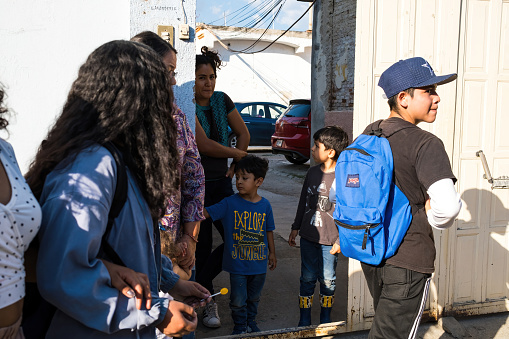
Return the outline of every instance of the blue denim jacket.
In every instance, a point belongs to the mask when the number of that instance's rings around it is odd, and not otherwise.
[[[171,271],[171,260],[161,255],[159,233],[155,231],[149,209],[134,178],[128,170],[128,188],[127,201],[114,223],[108,241],[127,266],[135,271],[144,273],[149,277],[152,296],[152,306],[150,310],[136,310],[134,298],[128,299],[112,286],[108,271],[101,260],[97,259],[102,237],[106,227],[109,209],[112,202],[116,183],[116,165],[110,153],[104,148],[97,146],[82,151],[71,164],[65,167],[59,166],[47,176],[40,200],[43,216],[39,237],[40,243],[37,266],[37,280],[42,296],[58,308],[51,325],[47,338],[155,338],[155,326],[163,320],[168,308],[169,301],[158,296],[159,289],[167,293],[180,278]]]

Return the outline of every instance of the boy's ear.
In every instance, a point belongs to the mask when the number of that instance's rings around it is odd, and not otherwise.
[[[328,158],[334,159],[333,158],[335,157],[336,153],[336,151],[335,150],[331,148],[331,149],[328,150]]]
[[[403,92],[398,93],[397,100],[398,104],[404,108],[406,109],[408,107],[407,96],[410,95],[406,92],[401,91]]]
[[[260,177],[255,180],[255,184],[257,187],[261,186],[262,182],[263,184],[264,178],[262,177]]]

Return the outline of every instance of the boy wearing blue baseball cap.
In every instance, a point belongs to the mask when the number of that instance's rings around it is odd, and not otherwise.
[[[444,229],[452,225],[461,208],[461,200],[454,187],[456,179],[452,171],[449,160],[442,141],[434,135],[417,127],[420,122],[434,123],[437,115],[440,98],[436,91],[437,86],[456,80],[456,73],[437,77],[428,62],[419,56],[395,63],[382,73],[378,85],[383,89],[388,101],[390,112],[388,119],[370,124],[364,131],[365,135],[379,126],[390,143],[394,160],[394,172],[395,182],[409,200],[412,208],[412,222],[396,254],[382,262],[378,267],[362,263],[362,268],[374,303],[375,315],[368,338],[414,338],[425,306],[436,253],[432,228]]]

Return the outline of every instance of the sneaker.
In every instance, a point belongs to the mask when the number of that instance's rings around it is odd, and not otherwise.
[[[211,328],[219,328],[221,325],[220,319],[218,313],[218,308],[216,303],[215,302],[211,302],[206,305],[204,310],[203,313],[203,317],[202,321],[205,326]]]
[[[258,332],[260,332],[261,331],[257,325],[255,321],[249,321],[247,327],[247,333]]]

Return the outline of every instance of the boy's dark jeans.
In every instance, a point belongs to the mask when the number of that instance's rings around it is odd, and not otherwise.
[[[256,316],[262,290],[265,282],[266,274],[248,275],[242,275],[230,273],[230,284],[231,288],[230,301],[230,307],[232,314],[232,318],[237,328],[247,328],[248,323],[255,321]]]
[[[329,254],[332,247],[331,245],[323,245],[300,238],[301,265],[300,290],[300,296],[310,296],[314,294],[316,284],[317,280],[320,284],[320,295],[331,296],[335,295],[336,283],[336,270],[338,258],[338,254]]]
[[[375,315],[369,335],[369,339],[380,338],[414,338],[424,309],[428,293],[431,274],[426,274],[387,264],[380,266],[373,266],[361,263],[362,268],[374,303]]]
[[[224,229],[220,219],[214,222],[209,218],[201,222],[197,245],[195,254],[196,260],[196,281],[209,290],[213,295],[213,280],[222,270],[222,264],[224,244]],[[223,199],[234,194],[232,187],[232,178],[225,177],[221,179],[213,181],[206,181],[205,186],[205,199],[204,206],[207,207],[215,204],[219,202]],[[213,239],[212,238],[212,225],[213,223],[223,239],[223,243],[212,252]]]

